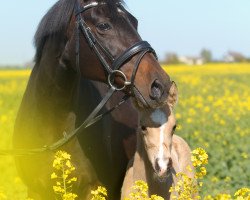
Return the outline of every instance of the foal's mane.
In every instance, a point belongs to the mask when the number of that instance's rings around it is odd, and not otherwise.
[[[43,17],[38,26],[38,28],[35,34],[34,38],[34,42],[36,49],[35,61],[38,63],[42,55],[43,48],[47,39],[48,39],[53,36],[65,36],[66,39],[66,34],[65,34],[69,24],[71,17],[73,13],[75,4],[77,0],[62,0],[58,0],[49,10],[45,16]],[[116,11],[115,7],[116,3],[121,0],[96,0],[99,1],[106,2],[110,11],[111,15],[115,15]],[[78,0],[79,1],[83,2],[81,1],[83,0]],[[61,38],[63,37],[58,37]]]

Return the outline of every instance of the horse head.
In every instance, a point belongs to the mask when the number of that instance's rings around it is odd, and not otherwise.
[[[139,108],[155,108],[165,104],[169,95],[168,91],[171,85],[170,78],[161,67],[157,60],[157,57],[152,47],[147,42],[143,41],[137,31],[137,21],[135,17],[128,12],[120,1],[114,0],[106,1],[88,1],[80,2],[76,1],[75,11],[71,20],[67,34],[67,43],[60,59],[80,73],[83,77],[104,82],[117,89],[122,90],[126,93],[134,97],[135,105]]]
[[[173,113],[173,107],[176,103],[177,99],[177,88],[174,82],[171,87],[169,92],[170,96],[167,101],[168,101],[167,106],[166,105],[160,108],[155,109],[141,112],[140,114],[141,132],[140,130],[143,145],[150,164],[153,169],[154,173],[158,179],[163,180],[169,175],[170,170],[172,167],[171,151],[172,147],[172,138],[174,131],[176,127],[176,120]]]

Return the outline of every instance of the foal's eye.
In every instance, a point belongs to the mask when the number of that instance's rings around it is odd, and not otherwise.
[[[176,123],[173,127],[172,132],[174,133],[177,127]]]
[[[110,24],[106,23],[99,23],[99,25],[98,23],[96,27],[101,31],[106,31],[111,29],[111,28]]]

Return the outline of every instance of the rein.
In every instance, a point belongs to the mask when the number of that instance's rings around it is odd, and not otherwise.
[[[80,70],[80,33],[82,33],[87,41],[88,45],[95,53],[102,65],[104,69],[107,74],[107,81],[110,88],[103,99],[82,124],[76,129],[68,134],[65,132],[63,133],[64,137],[50,145],[46,145],[40,148],[26,149],[22,149],[0,150],[0,155],[10,155],[17,156],[34,155],[40,153],[51,151],[54,151],[61,147],[70,141],[74,137],[86,128],[100,120],[104,116],[108,114],[117,108],[129,99],[130,95],[124,95],[121,101],[116,105],[104,113],[97,115],[99,112],[115,92],[123,90],[129,86],[131,93],[145,103],[146,102],[141,94],[134,84],[135,77],[140,63],[145,54],[151,52],[157,60],[156,54],[154,50],[148,42],[144,41],[140,41],[131,46],[115,59],[112,55],[96,38],[92,32],[90,28],[84,20],[81,14],[87,10],[101,5],[105,5],[105,2],[93,2],[82,7],[77,0],[76,2],[75,8],[76,24],[76,46],[75,50],[76,56],[76,65],[78,70]],[[131,80],[129,81],[124,73],[120,69],[124,63],[133,57],[138,54],[139,54],[136,62],[131,76]],[[115,84],[115,78],[117,76],[123,79],[124,83],[121,87]],[[126,10],[120,2],[116,5],[123,10]],[[109,65],[103,55],[105,55],[111,61],[111,65]]]

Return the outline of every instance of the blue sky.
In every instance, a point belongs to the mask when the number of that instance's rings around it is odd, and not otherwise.
[[[212,50],[214,57],[219,58],[229,50],[233,50],[238,51],[250,57],[250,0],[208,0],[159,0],[155,1],[143,0],[126,0],[130,11],[139,19],[139,31],[143,39],[149,41],[157,52],[160,58],[164,58],[165,52],[175,52],[181,55],[197,55],[203,47]],[[0,9],[0,65],[22,64],[31,60],[34,54],[33,37],[37,26],[41,18],[46,12],[56,1],[54,0],[15,0],[13,1],[2,1]]]

